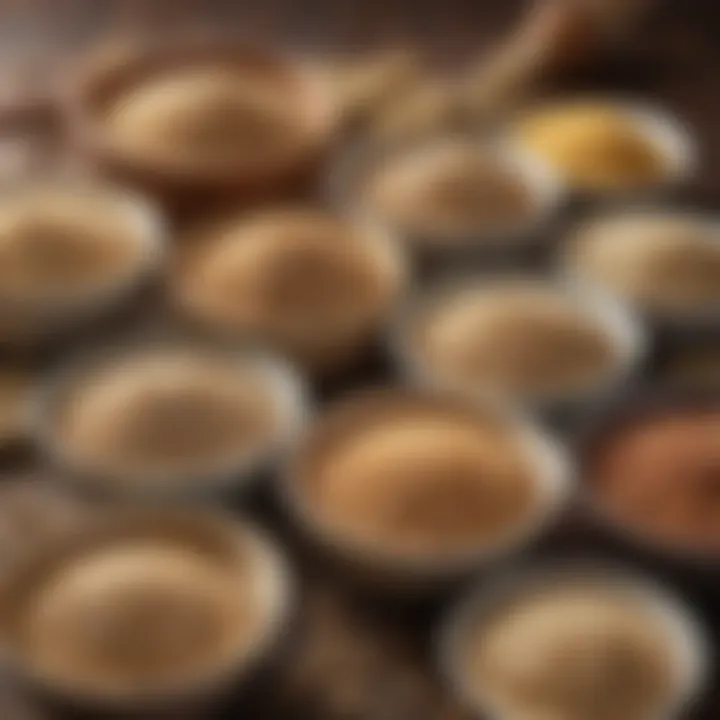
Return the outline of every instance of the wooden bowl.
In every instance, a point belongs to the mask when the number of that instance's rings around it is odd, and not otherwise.
[[[71,144],[94,168],[121,181],[141,188],[177,209],[227,202],[236,206],[303,194],[310,187],[334,138],[337,126],[335,109],[326,86],[319,76],[300,62],[273,51],[228,43],[187,42],[153,48],[128,48],[109,57],[88,56],[60,94],[64,117],[67,122]],[[188,158],[160,157],[132,151],[122,144],[107,125],[105,114],[109,106],[126,92],[157,74],[200,66],[216,65],[275,86],[287,100],[287,111],[299,128],[298,138],[286,151],[275,153],[272,158],[256,158],[213,166],[206,163],[199,165]]]

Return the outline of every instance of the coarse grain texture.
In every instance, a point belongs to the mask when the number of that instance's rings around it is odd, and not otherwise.
[[[482,146],[479,140],[459,140],[447,139],[398,153],[397,157],[390,156],[367,172],[367,177],[358,190],[368,211],[409,237],[428,238],[429,242],[453,244],[460,238],[460,242],[476,236],[482,239],[509,232],[527,222],[534,210],[535,199],[527,181],[511,160]]]
[[[654,605],[616,587],[583,587],[582,581],[571,582],[543,588],[511,599],[473,627],[471,620],[461,645],[465,647],[458,672],[462,675],[469,693],[477,693],[478,702],[520,718],[545,717],[583,717],[589,720],[653,718],[682,694],[682,669],[673,634],[664,624],[664,618]]]
[[[131,350],[108,359],[89,361],[64,386],[60,377],[56,398],[49,392],[43,407],[40,434],[60,464],[86,478],[94,487],[116,492],[141,492],[190,484],[200,491],[203,481],[218,477],[267,455],[294,422],[285,413],[283,390],[278,390],[276,377],[256,358],[230,356],[189,348]]]
[[[720,313],[720,228],[711,217],[659,212],[621,214],[600,219],[581,230],[568,247],[567,265],[570,272],[634,304],[648,314],[666,319],[694,318],[711,320]]]
[[[566,291],[548,285],[516,283],[512,281],[488,288],[480,285],[452,292],[410,321],[408,330],[410,362],[416,362],[429,382],[453,389],[466,389],[471,392],[496,392],[529,404],[546,399],[571,398],[585,395],[614,374],[621,363],[621,353],[602,319],[588,305],[582,306]]]
[[[453,0],[447,2],[391,0],[307,0],[301,3],[278,0],[229,2],[189,0],[25,0],[3,0],[0,6],[5,38],[3,71],[20,66],[29,46],[43,45],[46,55],[61,60],[91,40],[122,30],[139,38],[165,36],[179,28],[218,29],[265,41],[277,41],[312,50],[337,48],[361,50],[386,47],[401,37],[443,61],[465,59],[506,31],[521,13],[524,4],[518,0],[499,3]],[[334,584],[320,588],[328,603],[308,606],[301,622],[307,641],[302,645],[309,653],[321,636],[320,625],[332,625],[324,637],[346,637],[359,644],[372,635],[383,664],[369,662],[361,674],[337,661],[356,657],[343,649],[318,659],[312,674],[312,699],[300,700],[288,675],[278,676],[267,693],[242,709],[243,713],[267,718],[329,720],[347,717],[329,698],[337,691],[358,699],[352,715],[358,720],[385,720],[405,716],[418,720],[446,720],[467,717],[446,698],[428,660],[420,650],[423,623],[393,615],[385,622],[374,622],[352,604],[342,601]],[[630,54],[624,57],[622,64],[600,69],[586,82],[600,90],[626,90],[652,96],[681,111],[698,130],[706,151],[697,193],[709,197],[720,191],[720,138],[716,131],[720,117],[720,88],[716,69],[720,63],[720,52],[716,40],[720,11],[716,0],[695,0],[685,3],[666,2],[651,26],[634,36]],[[409,672],[419,690],[392,710],[381,702],[381,687],[391,689]],[[692,716],[692,720],[716,720],[720,711],[720,682]],[[1,708],[8,718],[16,718],[13,694],[2,692]],[[309,665],[305,653],[288,658],[288,665],[298,672]],[[329,608],[342,607],[337,623],[326,623]],[[343,690],[361,676],[361,689]],[[231,708],[225,717],[236,719],[239,710]],[[55,714],[42,716],[42,720],[58,720]],[[403,649],[397,654],[388,649],[396,645]]]
[[[237,341],[258,340],[266,343],[312,370],[329,371],[360,356],[385,322],[406,282],[404,261],[387,234],[311,208],[279,208],[217,222],[191,232],[178,252],[171,279],[171,291],[180,310],[212,333]]]

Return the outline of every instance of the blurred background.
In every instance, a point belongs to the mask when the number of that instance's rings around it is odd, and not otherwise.
[[[135,37],[156,38],[188,33],[221,33],[262,43],[267,42],[309,53],[366,51],[398,44],[419,46],[440,64],[460,63],[492,46],[516,25],[527,3],[517,0],[450,0],[440,3],[424,0],[346,0],[342,3],[329,0],[266,0],[262,2],[230,0],[22,0],[0,2],[0,23],[3,78],[7,95],[17,94],[18,71],[36,78],[23,83],[28,91],[34,83],[45,84],[62,71],[63,63],[89,46],[105,39]],[[702,187],[709,191],[720,187],[720,141],[714,131],[720,112],[717,70],[719,50],[716,39],[720,21],[720,11],[715,0],[663,0],[655,5],[651,18],[610,66],[582,78],[582,87],[604,87],[641,92],[676,109],[700,133],[704,152]]]
[[[527,3],[518,0],[178,0],[0,0],[0,129],[4,114],[55,90],[75,58],[92,45],[130,38],[151,40],[190,33],[217,34],[286,48],[311,56],[362,52],[395,45],[420,47],[440,67],[452,67],[488,50],[514,26]],[[467,716],[444,691],[429,661],[427,626],[435,612],[435,607],[405,608],[377,606],[328,583],[313,562],[304,565],[307,581],[303,588],[303,622],[288,663],[272,687],[257,687],[256,717],[380,720],[456,720]],[[691,190],[692,201],[716,210],[720,205],[720,7],[717,0],[667,0],[659,3],[648,22],[612,60],[569,79],[564,87],[634,92],[672,110],[697,132],[698,145],[702,148],[700,173]],[[720,626],[716,594],[686,586],[688,596],[706,618],[714,618],[715,634]],[[713,682],[707,703],[693,717],[697,720],[716,720],[720,715],[720,683]],[[5,703],[0,695],[0,719],[22,720],[24,709],[16,708],[12,688]],[[570,529],[559,542],[570,555],[585,550]]]

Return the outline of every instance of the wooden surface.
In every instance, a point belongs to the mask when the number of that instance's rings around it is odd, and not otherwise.
[[[304,51],[347,50],[380,45],[390,39],[413,40],[424,46],[441,62],[459,60],[485,46],[511,23],[520,5],[514,0],[177,0],[45,0],[0,1],[0,66],[6,72],[0,79],[0,92],[16,93],[17,77],[33,77],[33,83],[52,80],[54,70],[92,41],[105,36],[134,34],[150,36],[191,28],[223,31],[257,40],[281,43]],[[338,583],[318,574],[316,564],[301,557],[297,561],[305,568],[301,609],[293,637],[283,657],[259,684],[253,696],[228,712],[228,717],[318,718],[324,720],[455,720],[464,716],[446,694],[432,667],[430,633],[436,609],[379,606],[344,591]],[[667,105],[697,130],[703,161],[702,173],[691,195],[704,204],[715,206],[720,196],[720,11],[717,0],[671,0],[636,41],[636,45],[623,62],[583,80],[584,85],[632,92]],[[720,613],[713,610],[719,599],[707,590],[679,583],[720,635]],[[720,700],[710,696],[692,720],[720,719]],[[22,709],[12,709],[10,700],[0,707],[1,720],[23,720]],[[569,536],[555,541],[567,550],[581,552],[580,540]],[[260,498],[261,513],[269,514]]]

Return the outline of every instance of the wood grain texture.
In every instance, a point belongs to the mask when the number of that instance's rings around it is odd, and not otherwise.
[[[67,61],[95,41],[113,36],[162,37],[189,29],[219,31],[258,41],[276,43],[310,52],[362,49],[396,40],[416,42],[443,63],[461,59],[488,47],[521,10],[519,0],[175,0],[5,0],[0,3],[0,87],[24,94],[62,69]],[[228,711],[227,717],[304,718],[311,720],[460,720],[465,716],[449,699],[432,668],[430,630],[437,613],[433,608],[406,610],[364,602],[330,579],[317,577],[314,564],[300,555],[299,562],[305,568],[303,598],[296,636],[281,663],[248,699]],[[628,91],[668,106],[696,130],[702,150],[702,173],[691,193],[693,200],[720,208],[720,7],[717,0],[674,0],[667,2],[622,60],[582,81],[580,87]],[[720,635],[720,615],[716,598],[703,589],[681,585],[709,621],[716,638]],[[715,680],[716,690],[690,720],[720,719],[720,678]],[[24,720],[20,710],[13,710],[14,697],[0,703],[0,719]],[[581,553],[580,539],[571,537],[559,542]],[[36,720],[52,720],[60,715],[44,713]]]

